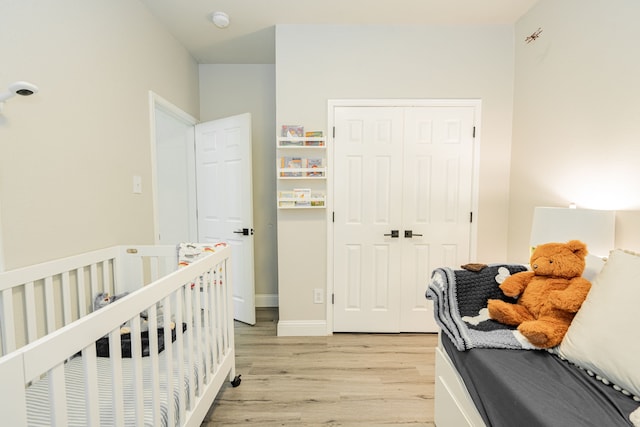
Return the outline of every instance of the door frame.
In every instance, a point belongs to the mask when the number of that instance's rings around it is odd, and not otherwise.
[[[2,210],[1,205],[1,200],[0,202],[0,273],[5,271],[5,267],[4,248],[4,244],[2,226],[2,221],[1,214]]]
[[[159,244],[159,231],[160,223],[159,225],[158,180],[157,147],[156,120],[156,108],[160,109],[172,116],[179,121],[195,129],[198,120],[167,100],[152,91],[149,91],[150,140],[151,148],[151,184],[153,212],[154,240],[155,244]],[[190,153],[195,163],[195,131],[194,129],[191,142],[191,148]],[[192,219],[197,217],[196,206],[190,206],[189,215]],[[190,239],[194,242],[197,238],[197,222],[195,228],[195,235]]]
[[[327,283],[326,305],[327,335],[332,335],[334,330],[332,297],[335,289],[333,260],[334,254],[334,225],[332,217],[334,209],[334,179],[332,166],[334,162],[334,136],[333,131],[335,124],[335,108],[340,107],[474,107],[474,123],[475,131],[473,152],[472,189],[472,212],[478,212],[479,176],[481,135],[481,107],[482,103],[480,99],[329,99],[327,112],[328,124],[327,158],[330,164],[327,173]],[[471,222],[470,243],[470,259],[477,259],[477,246],[478,220]]]

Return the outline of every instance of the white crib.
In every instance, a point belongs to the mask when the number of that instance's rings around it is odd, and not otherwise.
[[[240,382],[235,373],[235,361],[230,256],[230,247],[220,243],[214,250],[178,270],[178,252],[176,246],[138,246],[114,247],[6,272],[0,274],[0,424],[10,426],[44,425],[59,426],[199,426],[227,377],[235,387]],[[91,312],[93,298],[99,291],[117,295],[127,291],[128,295],[98,310]],[[122,324],[129,326],[130,357],[122,357]],[[109,357],[97,357],[96,342],[108,339]],[[147,357],[142,357],[145,325]],[[141,314],[146,311],[149,322],[143,325]],[[164,312],[159,323],[156,319],[160,308]]]

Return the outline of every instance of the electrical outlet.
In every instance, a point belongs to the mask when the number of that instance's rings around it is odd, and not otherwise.
[[[315,287],[313,296],[314,300],[314,304],[322,304],[324,299],[323,296],[323,290],[320,288],[316,288]]]

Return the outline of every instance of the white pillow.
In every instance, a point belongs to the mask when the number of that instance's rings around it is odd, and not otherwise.
[[[640,324],[640,255],[614,249],[599,274],[592,281],[592,287],[585,301],[573,321],[559,348],[560,355],[577,365],[589,370],[606,379],[630,393],[640,397],[640,342],[638,328]]]
[[[592,282],[599,273],[602,269],[605,263],[605,260],[597,256],[593,255],[589,253],[585,258],[585,269],[583,272],[582,277],[583,277]]]

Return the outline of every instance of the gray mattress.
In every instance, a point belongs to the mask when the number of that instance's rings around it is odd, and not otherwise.
[[[590,376],[586,372],[546,351],[491,349],[473,349],[466,351],[458,351],[446,335],[442,334],[443,346],[456,367],[487,427],[600,427],[633,426],[628,415],[640,405],[631,398]]]

